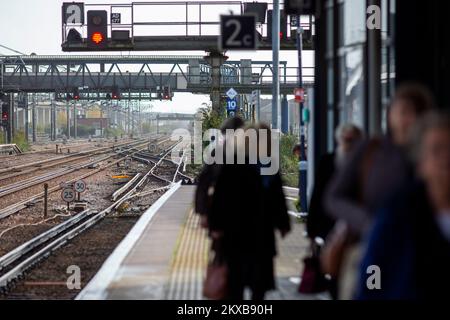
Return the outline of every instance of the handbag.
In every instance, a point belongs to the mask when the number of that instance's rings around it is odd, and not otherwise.
[[[222,300],[226,298],[228,294],[228,267],[222,256],[215,251],[211,251],[210,255],[211,257],[207,269],[206,276],[203,287],[203,296],[209,299],[216,300]]]
[[[321,269],[319,254],[319,248],[314,248],[314,244],[311,252],[313,252],[311,256],[304,259],[304,268],[300,284],[298,288],[298,293],[309,294],[323,292],[328,289],[328,282],[325,277]]]

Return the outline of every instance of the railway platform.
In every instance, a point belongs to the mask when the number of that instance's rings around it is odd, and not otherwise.
[[[143,214],[138,222],[104,263],[98,272],[77,296],[78,300],[126,300],[130,299],[147,300],[202,300],[202,286],[208,260],[209,242],[206,231],[200,227],[198,216],[193,213],[193,199],[195,186],[185,185],[177,183],[159,199]],[[275,300],[328,299],[326,295],[303,295],[296,293],[302,269],[302,259],[307,254],[308,244],[304,236],[304,226],[293,216],[293,231],[284,239],[278,239],[278,254],[276,261],[277,290],[268,293],[267,299]]]

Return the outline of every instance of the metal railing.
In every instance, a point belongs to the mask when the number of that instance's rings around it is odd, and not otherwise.
[[[224,73],[226,69],[222,66],[221,71],[221,84],[239,84],[243,85],[254,84],[271,84],[273,80],[273,72],[270,66],[264,67],[244,67],[233,69],[233,73]],[[210,69],[209,65],[201,65],[199,69],[200,70],[199,74],[194,73],[194,69],[190,70],[188,66],[188,83],[191,84],[210,85],[212,81]],[[298,67],[291,67],[281,66],[279,73],[280,84],[289,84],[298,83]],[[311,84],[314,83],[314,67],[302,67],[302,74],[303,82]]]
[[[109,18],[113,12],[121,15],[121,19],[120,23],[112,23],[110,18],[108,25],[108,32],[110,36],[114,30],[129,30],[131,39],[136,36],[215,36],[219,35],[220,15],[233,13],[239,15],[244,13],[244,4],[250,1],[175,1],[173,2],[133,2],[130,4],[85,4],[84,21],[87,21],[86,16],[88,10],[106,10]],[[64,43],[67,39],[68,30],[73,28],[80,32],[83,38],[87,38],[87,25],[79,23],[77,24],[69,24],[63,23],[62,28],[62,42]],[[257,23],[257,30],[263,37],[267,36],[269,27],[266,23]],[[295,33],[291,35],[291,19],[288,15],[287,21],[288,37],[295,37]],[[301,23],[301,27],[305,30],[310,30],[314,27],[309,23]],[[268,9],[271,9],[272,4],[268,2]]]

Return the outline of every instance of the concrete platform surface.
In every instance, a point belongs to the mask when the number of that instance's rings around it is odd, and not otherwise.
[[[80,293],[76,299],[119,299],[198,300],[203,299],[202,287],[208,260],[208,255],[210,244],[206,230],[200,227],[199,217],[193,213],[192,202],[196,186],[183,186],[176,184],[145,212],[130,232],[105,262],[97,274]],[[292,231],[284,240],[277,236],[279,253],[276,259],[275,266],[277,281],[277,290],[268,293],[266,298],[272,300],[330,299],[326,294],[304,295],[296,293],[303,267],[303,259],[308,253],[308,243],[304,235],[304,225],[292,217]]]

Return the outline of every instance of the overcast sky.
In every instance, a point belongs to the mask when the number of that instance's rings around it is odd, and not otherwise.
[[[57,0],[0,0],[0,44],[26,54],[35,53],[41,55],[81,54],[80,53],[62,53],[61,48],[61,4],[69,1]],[[172,102],[154,102],[154,110],[166,112],[194,112],[202,103],[210,101],[208,96],[177,93]],[[150,20],[159,19],[169,21],[178,21],[185,13],[183,7],[172,6],[168,7],[151,8],[151,13],[147,7],[140,7],[138,11],[142,19],[148,16]],[[244,52],[240,51],[234,52],[230,51],[226,54],[233,60],[245,59],[262,60],[272,60],[272,51]],[[227,12],[229,8],[225,6],[215,7],[211,10],[203,9],[202,20],[219,20],[219,14]],[[205,55],[203,51],[153,52],[130,52],[111,52],[106,54],[148,54]],[[288,66],[297,67],[297,51],[281,51],[280,60],[288,61]],[[120,0],[99,0],[95,1],[85,1],[86,4],[109,4],[113,3],[130,4],[132,1]],[[304,66],[313,66],[312,52],[303,53]],[[189,10],[190,21],[198,19],[197,10]],[[157,35],[159,30],[143,30],[148,35]],[[0,54],[15,54],[15,53],[0,47]],[[87,52],[82,54],[93,54]]]

